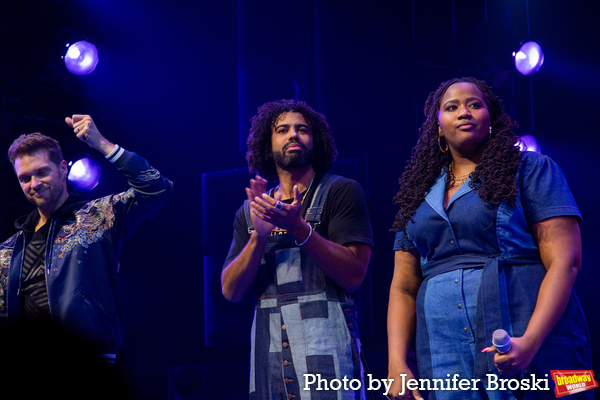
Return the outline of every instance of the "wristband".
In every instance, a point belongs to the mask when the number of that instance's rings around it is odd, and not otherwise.
[[[305,244],[310,238],[312,234],[313,230],[312,226],[309,224],[308,224],[310,231],[309,229],[309,234],[305,241],[301,242],[303,243],[298,243],[296,240],[294,241],[297,246],[301,246]]]

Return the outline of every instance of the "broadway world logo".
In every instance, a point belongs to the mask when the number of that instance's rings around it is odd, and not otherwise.
[[[598,382],[595,380],[593,371],[589,370],[553,370],[550,372],[555,383],[555,394],[557,398],[579,392],[599,387]]]

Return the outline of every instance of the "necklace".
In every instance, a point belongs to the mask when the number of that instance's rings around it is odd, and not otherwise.
[[[469,174],[461,176],[455,177],[451,180],[454,182],[453,186],[456,185],[464,183],[468,178],[469,176]]]
[[[312,179],[308,187],[302,196],[301,200],[301,204],[302,204],[306,196],[310,190],[316,176],[316,172],[314,172]],[[276,191],[281,191],[281,184],[277,186]]]
[[[448,173],[446,184],[446,190],[448,190],[455,186],[459,186],[463,184],[469,177],[471,173],[459,176],[455,176],[452,171],[453,167],[453,163],[451,163],[448,169],[449,175]]]
[[[303,204],[303,202],[306,196],[310,190],[316,176],[316,172],[315,172],[311,181],[308,187],[302,196],[301,200],[301,204]],[[283,233],[286,231],[285,230],[279,227],[275,227],[272,233]],[[281,189],[281,185],[278,185],[275,189],[275,191],[280,191]]]
[[[314,181],[316,175],[316,171],[313,175],[313,177],[309,185],[309,186],[302,197],[301,201],[301,205],[303,203],[304,199],[310,190]]]

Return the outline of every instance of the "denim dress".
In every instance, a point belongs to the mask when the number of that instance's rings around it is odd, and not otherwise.
[[[263,255],[258,275],[255,281],[256,307],[252,329],[250,400],[279,400],[283,399],[306,400],[366,400],[366,395],[363,378],[364,373],[361,358],[361,346],[359,338],[356,308],[352,297],[345,292],[322,272],[296,243],[290,234],[284,233],[271,235]],[[331,184],[334,175],[326,174],[319,185],[307,213],[306,221],[317,229],[326,195],[326,183]],[[339,384],[345,377],[348,390],[338,389]],[[248,209],[246,213],[248,227],[252,227]],[[322,379],[319,391],[318,379]]]
[[[446,172],[441,173],[405,230],[407,238],[398,232],[393,250],[400,250],[402,245],[415,248],[420,252],[423,280],[417,296],[417,320],[416,343],[419,379],[446,379],[458,373],[459,379],[479,379],[485,384],[490,374],[496,374],[492,353],[481,353],[481,349],[492,345],[492,333],[500,327],[516,338],[523,335],[534,309],[538,292],[546,271],[541,261],[539,251],[531,231],[532,225],[544,219],[559,216],[571,216],[581,221],[581,216],[561,170],[549,157],[524,151],[517,176],[519,195],[516,208],[504,203],[487,205],[469,185],[469,178],[451,198],[445,210],[443,206]],[[588,329],[577,296],[572,292],[566,310],[526,370],[515,378],[531,379],[531,374],[547,380],[549,390],[499,390],[435,391],[429,392],[429,399],[476,399],[488,396],[493,399],[512,398],[555,398],[550,370],[591,370],[591,354]],[[572,395],[588,399],[592,391]]]

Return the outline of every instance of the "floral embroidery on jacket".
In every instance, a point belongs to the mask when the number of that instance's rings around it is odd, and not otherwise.
[[[13,252],[13,247],[7,247],[9,242],[15,238],[13,236],[6,241],[0,245],[0,312],[6,312],[6,290],[8,286],[8,273]]]
[[[80,245],[87,249],[90,244],[98,242],[102,237],[106,231],[113,227],[115,218],[113,206],[119,202],[127,202],[130,198],[134,197],[134,189],[129,189],[128,191],[111,196],[104,197],[90,202],[75,213],[75,221],[69,224],[63,226],[61,231],[54,241],[54,245],[58,247],[58,258],[63,258],[66,253],[72,250],[75,246]]]

